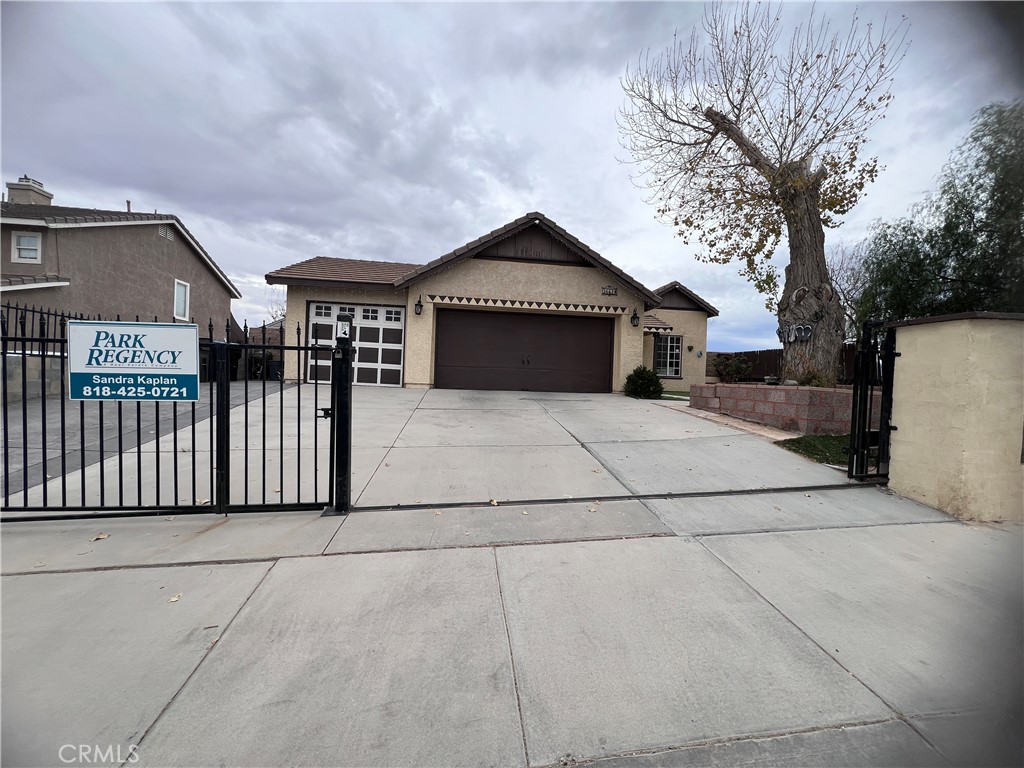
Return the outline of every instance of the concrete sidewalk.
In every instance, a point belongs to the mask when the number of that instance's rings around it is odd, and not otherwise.
[[[116,763],[132,765],[554,766],[600,761],[600,766],[743,765],[1011,765],[1020,763],[1024,569],[1020,528],[971,526],[873,487],[847,486],[841,476],[744,433],[675,410],[623,398],[402,390],[394,399],[376,393],[362,402],[363,440],[380,453],[358,502],[426,506],[354,512],[344,519],[294,513],[9,524],[2,529],[2,763],[8,766]],[[839,486],[820,490],[778,490],[815,484]],[[81,759],[78,744],[101,753]]]

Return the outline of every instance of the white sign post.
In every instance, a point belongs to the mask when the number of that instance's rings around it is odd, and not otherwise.
[[[199,401],[199,371],[198,326],[190,324],[84,321],[68,321],[68,338],[69,388],[71,400],[150,401]]]

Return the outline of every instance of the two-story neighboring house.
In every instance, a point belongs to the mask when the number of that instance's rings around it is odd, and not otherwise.
[[[182,222],[175,215],[125,211],[113,211],[52,205],[53,195],[39,182],[24,175],[16,182],[7,182],[8,198],[0,207],[0,304],[32,305],[70,314],[134,320],[136,315],[143,320],[197,322],[201,336],[207,337],[209,322],[214,322],[214,338],[223,338],[230,319],[230,301],[242,295]]]

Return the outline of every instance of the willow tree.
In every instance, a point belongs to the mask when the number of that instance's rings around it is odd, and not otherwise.
[[[877,28],[854,15],[848,30],[837,32],[811,8],[810,16],[784,41],[780,9],[765,5],[715,3],[706,7],[702,27],[686,42],[677,37],[661,54],[643,53],[621,80],[627,99],[618,119],[624,143],[641,169],[637,178],[649,191],[659,217],[674,227],[684,242],[703,245],[699,260],[724,264],[735,261],[779,317],[778,333],[784,348],[784,377],[799,379],[816,374],[828,381],[835,378],[843,336],[843,312],[826,266],[824,228],[836,226],[879,173],[877,158],[861,156],[867,130],[883,116],[890,101],[892,76],[906,50],[906,20]],[[771,259],[784,233],[788,240],[789,260],[780,294],[779,275]]]

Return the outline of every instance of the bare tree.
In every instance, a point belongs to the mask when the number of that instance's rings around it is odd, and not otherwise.
[[[849,212],[878,172],[877,158],[860,158],[866,130],[882,117],[891,99],[892,73],[906,52],[906,19],[878,30],[855,15],[847,32],[835,34],[814,9],[783,46],[780,9],[766,4],[713,4],[706,7],[702,34],[695,30],[688,43],[677,39],[658,56],[646,51],[621,80],[627,99],[619,120],[624,145],[641,168],[637,179],[649,189],[659,217],[672,225],[687,244],[694,238],[706,249],[698,258],[713,263],[741,262],[741,272],[766,298],[766,306],[777,311],[784,350],[784,376],[792,378],[815,373],[834,380],[843,336],[843,313],[829,277],[824,252],[824,226],[837,226],[837,217]],[[785,231],[791,255],[780,297],[778,272],[770,261]]]
[[[868,280],[864,265],[866,245],[864,241],[851,247],[842,241],[837,241],[827,252],[826,261],[833,288],[842,308],[844,319],[844,337],[847,341],[856,339],[862,319],[858,310],[859,301],[865,290]]]
[[[285,318],[287,306],[285,292],[278,286],[273,286],[269,288],[266,299],[267,307],[266,307],[271,323]]]

